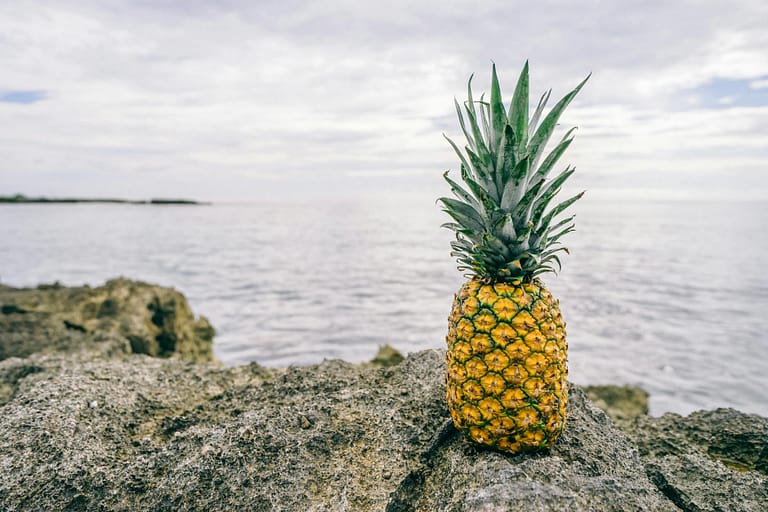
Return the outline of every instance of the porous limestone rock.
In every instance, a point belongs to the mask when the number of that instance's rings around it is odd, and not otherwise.
[[[135,353],[161,357],[171,356],[192,361],[212,361],[212,344],[214,330],[204,317],[195,318],[184,296],[175,290],[121,278],[112,280],[99,287],[65,287],[56,284],[31,288],[18,289],[5,286],[0,286],[0,360],[10,357],[22,357],[38,352],[71,352],[79,350],[110,353]]]
[[[737,511],[768,511],[768,419],[727,409],[654,418],[644,415],[642,395],[617,388],[591,392],[628,433],[621,431],[576,387],[571,388],[567,429],[552,448],[542,453],[512,456],[476,447],[452,427],[445,405],[445,351],[423,351],[403,358],[388,347],[371,363],[356,365],[335,360],[308,367],[267,369],[255,364],[226,368],[210,362],[213,330],[204,318],[195,318],[183,297],[175,291],[119,278],[101,287],[16,289],[0,287],[0,511],[79,510],[428,511]],[[613,410],[628,398],[631,408]]]
[[[583,387],[583,389],[589,399],[599,408],[605,411],[612,420],[617,423],[623,423],[631,420],[639,416],[644,416],[648,414],[649,410],[649,396],[647,392],[640,387],[628,385],[592,385]]]
[[[650,478],[678,507],[685,511],[765,512],[768,508],[768,419],[730,409],[718,409],[713,411],[697,411],[685,417],[669,413],[657,418],[642,416],[623,426],[639,448]]]
[[[572,510],[659,511],[676,509],[647,478],[637,450],[601,411],[592,406],[577,387],[572,390],[567,430],[551,451],[533,455],[512,456],[478,449],[452,428],[444,398],[444,352],[433,350],[409,355],[400,365],[380,368],[335,360],[308,367],[269,370],[254,364],[232,368],[139,356],[94,360],[60,354],[42,354],[0,361],[0,381],[12,389],[0,411],[0,510],[176,510],[393,511]]]

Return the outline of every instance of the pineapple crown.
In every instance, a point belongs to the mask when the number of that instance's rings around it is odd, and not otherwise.
[[[456,221],[442,224],[456,233],[451,254],[457,258],[459,268],[486,282],[509,282],[532,279],[541,273],[560,271],[561,265],[558,253],[569,251],[559,240],[574,229],[573,216],[560,220],[558,216],[582,196],[582,192],[550,208],[549,204],[575,169],[569,166],[554,178],[547,179],[550,172],[572,141],[575,127],[568,130],[558,144],[542,159],[545,148],[561,114],[589,78],[589,75],[573,90],[565,96],[541,119],[552,89],[542,95],[533,115],[529,118],[529,75],[527,61],[520,75],[508,111],[503,105],[495,64],[493,65],[490,100],[485,102],[483,94],[478,101],[473,99],[470,76],[464,109],[454,100],[460,125],[467,142],[463,153],[450,138],[446,138],[460,159],[463,187],[449,177],[447,172],[443,175],[457,199],[441,197],[442,209]]]

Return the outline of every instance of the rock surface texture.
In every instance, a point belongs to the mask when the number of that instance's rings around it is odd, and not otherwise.
[[[158,357],[176,357],[192,361],[211,361],[214,330],[204,317],[195,318],[184,296],[175,290],[124,279],[114,279],[99,287],[63,287],[59,285],[41,286],[37,288],[21,289],[0,286],[0,360],[10,357],[22,357],[38,352],[71,352],[83,350],[93,352],[145,354]]]
[[[639,417],[624,427],[638,446],[649,477],[681,510],[692,511],[768,512],[768,419],[759,416],[746,414],[732,409],[718,409],[713,411],[699,411],[684,417],[674,414],[666,414],[659,418]]]
[[[586,386],[583,389],[589,399],[598,407],[606,412],[615,423],[621,425],[637,417],[646,416],[649,411],[649,394],[639,387],[627,385],[622,386],[614,385],[598,385],[596,386]]]
[[[575,389],[571,395],[571,415],[566,433],[548,454],[514,457],[476,449],[452,429],[444,403],[444,353],[431,351],[414,354],[397,366],[386,368],[363,367],[333,360],[313,367],[269,370],[253,365],[229,369],[139,356],[117,361],[87,361],[49,354],[0,362],[0,379],[15,381],[13,395],[0,414],[0,510],[62,509],[81,510],[348,510],[352,511],[515,510],[524,502],[526,510],[676,510],[647,477],[636,447]]]
[[[767,419],[726,410],[695,414],[688,417],[636,418],[624,433],[576,387],[571,390],[567,429],[551,450],[533,455],[512,456],[477,448],[453,429],[445,406],[444,351],[413,353],[400,362],[355,365],[336,360],[302,368],[266,369],[256,364],[227,368],[211,363],[136,355],[124,348],[128,332],[157,333],[149,325],[142,328],[156,293],[137,283],[112,281],[105,287],[74,292],[72,307],[43,309],[28,302],[7,300],[9,289],[0,291],[0,307],[24,309],[3,316],[38,314],[53,338],[36,337],[37,353],[0,360],[0,511],[89,510],[408,511],[610,511],[765,510]],[[131,302],[139,311],[122,306],[104,323],[81,311],[110,297],[109,287],[143,290]],[[195,332],[201,324],[190,314],[176,332]],[[207,337],[196,337],[201,346],[190,353],[202,353],[211,346]],[[85,330],[60,329],[64,317]],[[17,323],[12,322],[11,338],[19,341]],[[8,340],[8,332],[0,329],[0,340]],[[58,335],[74,335],[61,344]],[[25,345],[13,342],[17,355]],[[31,323],[26,332],[39,335]]]

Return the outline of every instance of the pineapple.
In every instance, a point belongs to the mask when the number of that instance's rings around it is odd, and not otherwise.
[[[529,78],[527,61],[519,77],[509,109],[504,107],[494,64],[489,101],[473,99],[470,76],[464,109],[455,100],[460,126],[468,142],[463,152],[450,138],[446,138],[460,159],[462,185],[443,174],[456,198],[439,198],[443,208],[455,221],[442,225],[456,232],[451,253],[470,279],[458,291],[451,310],[447,340],[447,401],[454,425],[474,441],[511,454],[549,447],[563,431],[566,419],[567,386],[567,348],[565,326],[557,301],[544,286],[539,275],[560,270],[559,252],[568,252],[559,240],[574,229],[573,216],[562,219],[558,216],[582,196],[583,192],[550,208],[549,204],[575,170],[568,166],[554,178],[547,177],[572,140],[573,127],[545,157],[545,148],[561,114],[590,76],[564,97],[541,119],[552,90],[544,94],[529,118]]]

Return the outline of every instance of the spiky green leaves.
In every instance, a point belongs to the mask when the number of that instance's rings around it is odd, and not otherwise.
[[[573,230],[573,216],[558,222],[557,217],[583,194],[577,195],[550,208],[551,202],[574,170],[568,167],[553,179],[548,179],[548,175],[572,141],[572,128],[544,158],[545,148],[562,113],[586,82],[589,76],[563,98],[542,118],[551,90],[542,96],[532,115],[529,119],[529,78],[527,61],[520,75],[509,108],[504,107],[495,65],[492,69],[490,101],[473,99],[470,76],[467,91],[468,98],[463,107],[455,100],[460,126],[467,141],[463,151],[450,139],[446,138],[460,159],[463,187],[445,174],[445,178],[457,199],[440,198],[443,208],[455,221],[443,225],[456,232],[452,254],[459,261],[459,268],[488,281],[508,281],[531,278],[544,272],[555,271],[560,268],[559,252],[567,252],[566,247],[559,247],[561,237]]]

